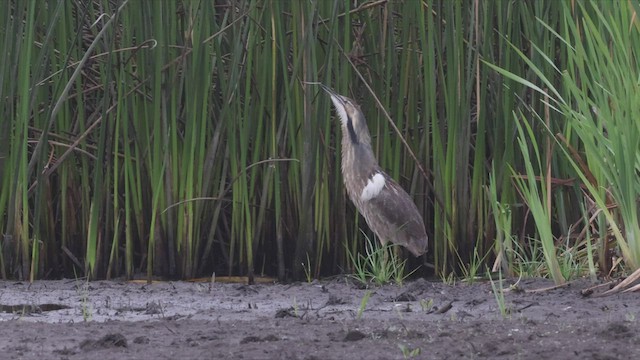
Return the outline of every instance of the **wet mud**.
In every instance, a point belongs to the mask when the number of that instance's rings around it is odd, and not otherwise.
[[[272,359],[582,359],[619,359],[640,358],[640,294],[625,293],[602,297],[584,290],[595,285],[583,279],[557,289],[550,281],[542,279],[508,280],[503,284],[504,306],[496,298],[489,281],[451,285],[423,280],[407,282],[403,286],[389,285],[364,289],[348,277],[310,283],[252,285],[220,283],[165,282],[146,283],[107,281],[86,282],[75,280],[41,281],[33,283],[0,281],[0,353],[3,359]]]

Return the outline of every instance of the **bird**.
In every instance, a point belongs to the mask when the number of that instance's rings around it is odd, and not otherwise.
[[[341,124],[342,136],[341,144],[342,170],[344,185],[350,199],[383,246],[389,242],[406,247],[416,258],[427,252],[428,240],[423,219],[409,194],[380,167],[372,149],[370,135],[364,115],[359,105],[353,100],[336,92],[324,84],[318,83],[321,87],[330,97]]]

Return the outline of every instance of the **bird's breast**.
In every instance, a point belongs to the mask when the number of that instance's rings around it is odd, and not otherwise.
[[[360,206],[373,199],[381,193],[385,187],[387,182],[385,176],[381,171],[370,149],[359,146],[351,146],[343,141],[342,162],[342,172],[346,190],[350,198],[360,210]]]

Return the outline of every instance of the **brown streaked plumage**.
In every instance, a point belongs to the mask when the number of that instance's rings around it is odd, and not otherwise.
[[[390,241],[395,244],[403,246],[409,250],[416,256],[424,254],[427,250],[428,241],[423,220],[416,206],[409,195],[389,176],[380,168],[372,150],[370,136],[364,115],[357,104],[352,100],[337,93],[328,87],[320,85],[330,96],[341,123],[342,131],[342,171],[344,182],[348,195],[371,229],[376,234],[383,245]]]

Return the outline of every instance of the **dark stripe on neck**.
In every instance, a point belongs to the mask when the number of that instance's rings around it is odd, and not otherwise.
[[[358,142],[358,138],[355,131],[351,117],[348,116],[347,127],[347,128],[351,142],[355,144],[359,143]]]

